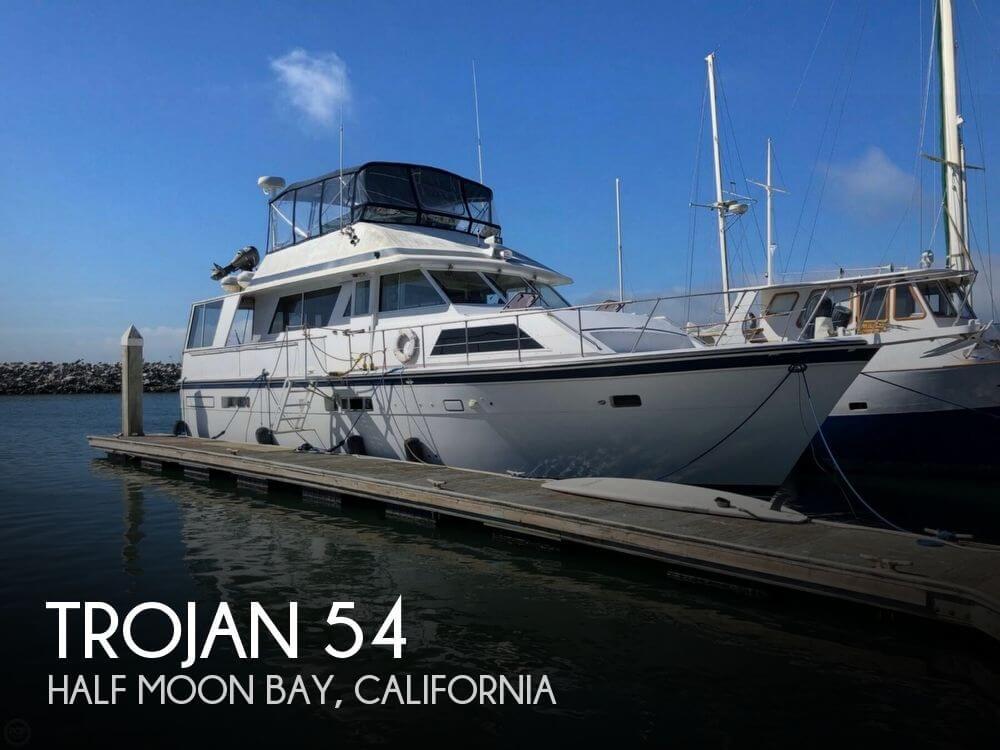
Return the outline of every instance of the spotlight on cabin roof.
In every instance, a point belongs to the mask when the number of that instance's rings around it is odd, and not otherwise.
[[[258,185],[267,196],[270,197],[285,187],[286,183],[283,178],[275,176],[260,176],[257,181]]]

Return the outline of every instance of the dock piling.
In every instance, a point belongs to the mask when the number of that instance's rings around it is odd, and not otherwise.
[[[143,338],[134,325],[130,325],[122,337],[121,382],[122,436],[143,436]]]

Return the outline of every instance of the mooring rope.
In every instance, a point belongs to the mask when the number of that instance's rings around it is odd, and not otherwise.
[[[770,400],[798,367],[803,367],[800,365],[791,365],[786,373],[778,383],[761,403],[746,417],[734,428],[715,443],[700,454],[690,460],[679,468],[675,469],[668,473],[658,477],[656,481],[661,481],[680,472],[693,464],[717,448],[739,430],[757,414]]]

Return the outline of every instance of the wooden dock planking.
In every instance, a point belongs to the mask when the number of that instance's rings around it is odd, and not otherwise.
[[[915,535],[820,521],[797,525],[775,524],[620,503],[560,493],[542,488],[542,481],[453,468],[367,457],[296,452],[286,447],[240,444],[194,438],[153,435],[122,437],[88,436],[91,447],[143,461],[178,464],[186,469],[223,471],[250,480],[273,481],[317,492],[364,497],[427,514],[451,515],[550,540],[560,539],[656,559],[697,570],[874,605],[970,626],[1000,639],[1000,548],[983,545],[930,547],[917,545]],[[895,560],[911,564],[892,569]]]

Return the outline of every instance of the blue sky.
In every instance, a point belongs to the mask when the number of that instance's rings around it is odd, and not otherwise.
[[[507,243],[576,278],[570,298],[585,301],[615,287],[614,177],[622,177],[627,289],[636,294],[686,288],[688,255],[694,253],[693,287],[718,288],[717,250],[709,211],[690,208],[693,172],[699,176],[698,201],[712,200],[708,123],[698,152],[707,52],[716,49],[725,97],[724,127],[728,177],[745,194],[745,178],[762,179],[765,138],[774,137],[782,185],[791,191],[778,202],[779,268],[857,266],[889,261],[914,265],[931,234],[937,178],[929,162],[915,173],[932,0],[735,1],[728,3],[223,3],[5,3],[0,11],[0,87],[4,100],[0,128],[0,243],[5,263],[6,313],[0,335],[0,359],[114,359],[118,335],[133,321],[146,334],[148,358],[176,358],[190,301],[217,293],[207,274],[212,261],[227,261],[236,247],[265,243],[265,202],[254,182],[261,173],[300,179],[336,168],[338,106],[345,105],[347,163],[396,158],[437,165],[476,177],[475,135],[471,91],[471,60],[477,59],[486,172]],[[1000,26],[997,0],[957,0],[969,159],[990,165],[1000,130],[978,125],[1000,120]],[[736,277],[762,270],[763,250],[752,214],[732,234]],[[1000,197],[996,176],[975,174],[971,191],[979,244],[986,246],[983,185]],[[923,150],[936,150],[936,99],[932,95]],[[693,212],[699,212],[694,244],[689,241]]]

